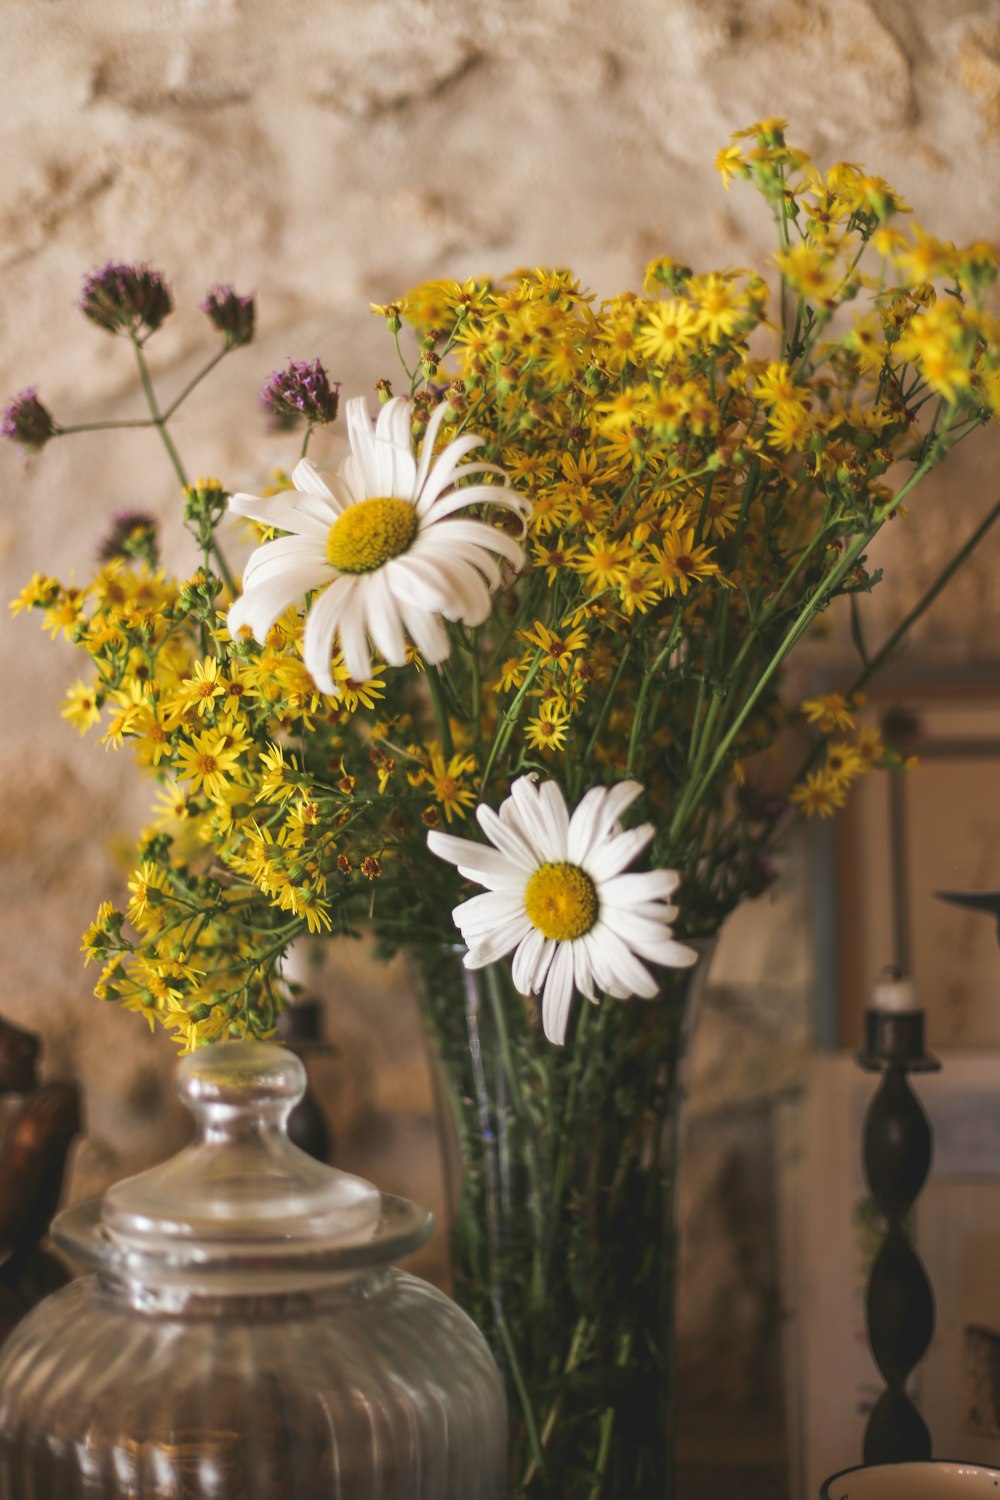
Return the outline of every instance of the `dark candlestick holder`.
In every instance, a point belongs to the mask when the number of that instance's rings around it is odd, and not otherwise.
[[[872,1355],[887,1385],[869,1415],[864,1437],[863,1457],[866,1465],[929,1459],[933,1450],[929,1430],[905,1390],[908,1377],[927,1349],[934,1328],[934,1299],[928,1276],[907,1235],[904,1222],[926,1179],[933,1154],[929,1122],[908,1081],[908,1074],[937,1071],[941,1064],[924,1050],[924,1012],[869,1009],[865,1013],[865,1046],[856,1059],[863,1069],[883,1075],[866,1115],[863,1138],[864,1171],[872,1194],[887,1224],[887,1232],[872,1267],[867,1294],[867,1324]]]

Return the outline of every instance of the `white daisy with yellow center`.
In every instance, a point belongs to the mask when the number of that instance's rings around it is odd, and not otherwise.
[[[306,666],[321,692],[338,694],[330,662],[335,640],[351,678],[364,682],[372,676],[371,642],[389,665],[405,664],[407,636],[430,664],[445,660],[451,648],[444,620],[480,625],[491,613],[491,594],[503,581],[499,559],[518,571],[525,560],[519,541],[492,523],[455,514],[469,506],[493,505],[515,516],[523,537],[530,505],[506,485],[497,465],[463,461],[485,438],[472,432],[456,438],[434,457],[434,443],[448,408],[442,403],[431,415],[418,459],[412,451],[409,401],[396,397],[381,407],[373,428],[364,397],[347,401],[345,412],[351,451],[336,474],[324,478],[303,458],[292,473],[294,489],[266,498],[237,493],[230,500],[231,511],[289,534],[260,546],[249,559],[243,578],[244,593],[229,610],[228,627],[232,634],[247,626],[262,644],[273,623],[292,604],[315,592],[306,623],[303,654]],[[462,483],[486,475],[498,477],[495,483]]]
[[[597,989],[616,999],[656,996],[659,983],[640,959],[675,968],[694,964],[698,953],[674,940],[671,926],[678,909],[667,903],[680,882],[676,872],[664,869],[623,873],[655,835],[651,823],[624,830],[618,820],[644,789],[634,780],[588,790],[570,817],[559,785],[530,774],[517,779],[498,813],[481,803],[475,814],[491,845],[484,845],[435,830],[428,834],[429,849],[488,890],[458,905],[452,915],[467,945],[466,968],[482,968],[513,951],[512,978],[521,994],[543,992],[542,1021],[548,1039],[563,1044],[574,991],[594,1001]]]

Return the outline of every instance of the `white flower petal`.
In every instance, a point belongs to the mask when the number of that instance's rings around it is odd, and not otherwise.
[[[587,936],[593,939],[591,954],[596,946],[600,958],[602,974],[611,973],[614,977],[615,986],[619,998],[636,995],[652,999],[658,992],[658,982],[638,960],[624,941],[604,921],[599,921]]]
[[[330,528],[337,518],[336,511],[323,500],[303,495],[295,491],[283,491],[275,495],[263,498],[240,492],[230,497],[228,509],[232,513],[296,535],[314,537],[325,542]]]
[[[540,788],[536,784],[534,777],[522,776],[512,784],[511,795],[523,826],[532,846],[540,856],[539,863],[564,861],[566,857],[565,833],[548,800],[543,807]],[[562,794],[553,782],[545,782],[544,787],[553,787],[561,801]]]
[[[443,494],[422,516],[423,526],[440,525],[446,517],[472,504],[489,503],[516,514],[522,523],[522,537],[532,510],[530,501],[505,485],[464,485]]]
[[[613,921],[613,929],[624,942],[637,953],[645,957],[656,958],[653,950],[672,940],[672,933],[668,923],[624,909],[615,909],[613,915],[605,910],[602,903],[602,919],[610,925]]]
[[[479,804],[476,809],[476,818],[486,835],[511,863],[527,874],[532,873],[541,862],[535,849],[518,824],[506,822],[486,804]]]
[[[307,619],[303,644],[303,658],[309,673],[322,692],[336,697],[339,691],[333,680],[331,670],[331,659],[334,639],[343,616],[351,604],[357,580],[343,576],[338,576],[313,603]]]
[[[523,894],[527,878],[525,871],[513,863],[503,854],[494,848],[452,835],[439,830],[431,830],[427,838],[428,846],[435,855],[455,865],[463,876],[495,890],[518,890]]]
[[[359,503],[373,495],[374,491],[369,489],[366,484],[364,471],[353,452],[342,461],[338,474],[340,480],[344,488],[348,493],[351,504]]]
[[[308,458],[302,457],[292,471],[292,481],[295,489],[328,502],[333,508],[338,509],[334,496],[323,477]]]
[[[491,605],[489,592],[478,572],[462,559],[455,559],[429,550],[422,554],[413,549],[387,563],[385,568],[394,591],[401,600],[427,612],[441,614],[450,619],[469,619],[475,614],[477,624],[489,615]]]
[[[616,999],[625,999],[629,997],[630,991],[617,977],[611,964],[610,957],[596,935],[600,930],[600,923],[580,939],[585,947],[590,960],[593,977],[598,987],[607,995]]]
[[[531,927],[528,917],[525,916],[491,933],[469,950],[464,962],[467,968],[480,968],[496,961],[511,951],[527,934]]]
[[[421,447],[415,478],[413,496],[418,498],[425,483],[433,457],[433,451],[442,422],[449,410],[449,405],[446,401],[438,404],[428,421]]]
[[[351,677],[357,681],[365,681],[372,676],[372,665],[366,627],[367,623],[365,609],[366,583],[371,581],[362,576],[354,579],[359,608],[345,608],[340,617],[338,629],[339,644],[345,667]]]
[[[462,460],[485,441],[481,435],[469,432],[453,440],[437,457],[416,499],[418,513],[423,516],[442,492],[454,482]]]
[[[551,952],[546,951],[547,942],[554,951],[554,943],[546,939],[541,930],[532,926],[529,932],[520,942],[512,960],[512,980],[517,992],[523,995],[537,993],[541,986],[551,958]]]
[[[665,967],[680,968],[689,968],[698,961],[699,954],[696,950],[669,938],[658,944],[650,944],[641,951],[641,956]]]
[[[567,943],[559,943],[550,967],[544,989],[542,1011],[543,1028],[548,1039],[557,1045],[563,1045],[573,997],[573,959],[571,945]]]
[[[586,863],[587,855],[592,848],[603,844],[621,815],[641,794],[643,789],[640,783],[633,781],[623,781],[610,788],[595,787],[589,790],[581,800],[574,812],[571,820],[568,846],[570,859],[594,873]]]
[[[576,990],[589,1000],[595,999],[595,981],[589,951],[582,937],[571,944],[574,968],[574,982]]]
[[[367,498],[379,495],[379,468],[375,452],[374,432],[370,418],[366,398],[356,396],[345,403],[345,416],[353,461],[350,471],[350,481],[352,490],[361,489]]]
[[[365,601],[368,630],[376,647],[386,662],[397,667],[404,666],[406,659],[406,643],[400,612],[384,568],[374,573],[366,580],[363,595]]]
[[[447,631],[439,616],[402,600],[397,597],[400,612],[408,635],[426,662],[435,665],[447,659],[451,648]]]
[[[331,581],[332,573],[325,556],[325,550],[316,538],[298,535],[281,538],[264,544],[252,553],[245,567],[243,581],[244,592],[248,591],[256,582],[263,582],[284,572],[297,571],[304,563],[313,566],[317,573],[316,581],[308,587],[318,587],[320,581]]]
[[[415,494],[416,465],[412,452],[409,403],[405,398],[395,397],[380,408],[375,426],[374,439],[374,451],[379,487],[377,493],[383,496],[412,500]]]
[[[530,832],[522,821],[519,810],[512,796],[508,796],[500,806],[497,815],[504,826],[513,830],[522,841],[536,856],[536,863],[543,863],[543,858],[534,848]],[[539,779],[536,772],[529,772],[522,778],[533,783]]]
[[[422,531],[422,535],[433,539],[436,544],[450,546],[456,542],[470,543],[477,548],[494,552],[504,557],[517,572],[524,566],[524,551],[517,541],[496,527],[475,519],[459,519],[438,522]]]
[[[675,871],[660,868],[648,871],[624,873],[601,882],[601,900],[614,905],[631,907],[638,903],[668,898],[674,894],[680,883],[679,874]]]
[[[279,575],[259,581],[234,602],[228,613],[227,628],[234,637],[242,627],[249,626],[255,638],[263,645],[268,631],[281,614],[309,591],[319,585],[328,571],[323,572],[314,564],[300,564],[293,567],[286,566]]]
[[[546,847],[557,852],[551,857],[563,863],[567,858],[567,842],[569,817],[562,791],[555,781],[546,781],[541,783],[538,789],[538,812],[545,829]]]
[[[656,831],[652,824],[644,824],[611,836],[603,843],[592,847],[587,856],[577,861],[598,884],[619,874],[652,841]]]
[[[452,917],[470,948],[476,947],[501,925],[517,921],[525,914],[522,894],[515,890],[492,891],[473,897],[453,909]]]

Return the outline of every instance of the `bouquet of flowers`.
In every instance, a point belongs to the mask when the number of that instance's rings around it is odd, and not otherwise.
[[[287,996],[281,963],[297,938],[369,931],[382,951],[408,949],[423,977],[424,1010],[447,1076],[465,1167],[452,1238],[457,1293],[491,1340],[510,1383],[512,1493],[614,1498],[667,1493],[672,1289],[673,1092],[692,963],[731,909],[773,879],[769,857],[791,813],[833,814],[857,777],[900,760],[855,714],[865,682],[927,603],[922,601],[877,652],[864,639],[861,604],[880,576],[865,565],[871,541],[953,446],[1000,411],[1000,326],[984,306],[999,263],[990,246],[955,247],[905,223],[906,206],[884,180],[843,162],[822,174],[771,119],[738,134],[717,161],[724,178],[750,181],[771,209],[778,234],[776,299],[756,271],[696,271],[664,257],[648,266],[643,288],[597,302],[566,269],[425,284],[378,308],[401,368],[379,383],[377,419],[359,395],[344,402],[349,450],[333,473],[312,460],[340,412],[339,388],[319,362],[290,362],[262,391],[271,421],[304,430],[296,462],[246,495],[186,472],[170,423],[215,363],[253,340],[254,302],[217,286],[202,306],[223,341],[206,367],[167,405],[156,391],[146,346],[173,307],[165,278],[146,266],[109,265],[87,278],[80,307],[92,323],[132,344],[154,429],[175,469],[197,558],[187,578],[164,572],[150,518],[130,513],[115,520],[94,577],[77,587],[38,573],[17,600],[84,651],[91,668],[67,695],[63,716],[133,755],[158,792],[122,905],[103,901],[83,943],[100,970],[95,993],[172,1030],[186,1049],[234,1035],[267,1037]],[[798,704],[782,701],[783,664],[823,610],[844,597],[861,663],[843,692]],[[34,450],[69,432],[30,389],[8,406],[2,431]],[[773,797],[760,770],[779,731],[801,735],[801,768],[781,798]],[[1000,512],[999,506],[946,565],[930,599]],[[227,557],[253,543],[240,590]]]

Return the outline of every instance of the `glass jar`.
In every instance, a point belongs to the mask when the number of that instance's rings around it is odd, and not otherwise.
[[[506,1475],[506,1416],[501,1379],[484,1340],[468,1317],[440,1291],[389,1264],[422,1244],[434,1227],[431,1215],[406,1200],[380,1194],[368,1183],[313,1160],[289,1143],[284,1122],[305,1087],[303,1065],[286,1050],[267,1044],[225,1042],[181,1060],[178,1087],[199,1125],[195,1141],[166,1164],[116,1185],[103,1199],[64,1211],[53,1230],[64,1251],[97,1269],[43,1302],[18,1328],[0,1355],[0,1496],[13,1500],[499,1500]]]

